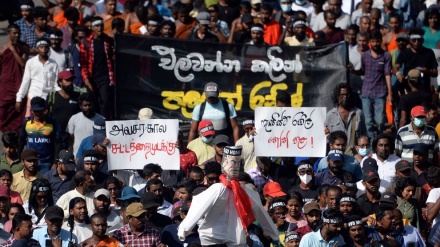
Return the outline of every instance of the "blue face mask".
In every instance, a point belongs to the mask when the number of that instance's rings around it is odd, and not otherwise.
[[[415,126],[419,127],[419,128],[424,126],[426,121],[426,119],[424,118],[414,118],[413,122]]]
[[[295,0],[295,2],[296,4],[301,6],[306,4],[306,1],[304,0]]]
[[[204,143],[210,143],[213,139],[213,137],[212,136],[208,138],[207,138],[203,136],[201,138]]]
[[[284,12],[288,12],[292,11],[291,5],[282,4],[281,7],[282,11]]]
[[[362,156],[363,157],[367,156],[371,151],[371,149],[369,148],[360,148],[358,152],[358,154]]]

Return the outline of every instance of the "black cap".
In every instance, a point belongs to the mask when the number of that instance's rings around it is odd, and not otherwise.
[[[49,220],[56,219],[61,219],[61,221],[64,217],[64,212],[62,208],[58,206],[54,205],[49,207],[46,210],[45,218]]]
[[[416,152],[420,154],[428,154],[429,150],[428,152],[429,149],[427,145],[423,143],[416,143],[413,147],[413,152]]]
[[[153,207],[156,207],[161,205],[158,201],[157,195],[151,192],[145,192],[141,197],[141,202],[146,209]]]
[[[368,182],[372,181],[374,179],[380,179],[379,175],[378,175],[377,171],[373,170],[365,170],[363,171],[363,175],[362,177],[363,181]]]
[[[401,171],[410,170],[411,168],[411,166],[409,162],[405,160],[399,160],[395,165],[395,169],[396,171],[400,171],[401,173]]]
[[[378,168],[377,161],[374,159],[370,157],[366,159],[362,162],[362,170],[366,170],[370,171],[371,170],[376,170],[377,172]]]
[[[394,206],[397,202],[397,197],[394,193],[390,192],[384,192],[383,194],[382,192],[381,199],[378,201],[382,204],[389,204],[390,206]]]
[[[32,148],[28,149],[27,149],[23,151],[22,151],[21,155],[21,159],[26,160],[38,160],[38,154],[36,150]]]
[[[42,111],[46,109],[46,102],[43,98],[39,97],[36,97],[32,98],[30,103],[31,107],[31,111]]]
[[[76,167],[74,160],[74,156],[73,153],[67,150],[61,150],[58,157],[59,157],[58,161],[64,164],[64,165],[68,171],[74,171]]]
[[[214,142],[212,142],[216,145],[223,144],[230,145],[229,137],[225,135],[221,134],[222,135],[218,135],[214,138]]]

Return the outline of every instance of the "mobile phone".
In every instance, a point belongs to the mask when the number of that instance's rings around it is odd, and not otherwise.
[[[53,247],[52,240],[50,239],[46,239],[45,244],[46,247]]]

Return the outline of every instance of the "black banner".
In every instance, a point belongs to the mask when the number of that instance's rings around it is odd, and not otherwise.
[[[292,106],[321,106],[332,107],[331,95],[335,84],[346,82],[346,71],[347,51],[344,43],[321,47],[260,46],[248,45],[230,45],[214,43],[194,42],[169,39],[158,39],[144,36],[132,35],[118,35],[116,39],[116,112],[118,119],[136,119],[138,110],[144,107],[152,108],[156,117],[161,118],[176,118],[185,121],[191,120],[193,108],[198,104],[205,101],[204,86],[207,82],[216,82],[220,89],[220,97],[225,99],[234,105],[240,118],[253,116],[253,110],[259,106],[275,106],[277,90],[285,90],[291,94]]]

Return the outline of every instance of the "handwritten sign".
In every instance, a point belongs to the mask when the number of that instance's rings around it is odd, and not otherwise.
[[[170,170],[178,170],[180,166],[179,150],[175,145],[178,138],[178,120],[172,119],[152,119],[150,120],[141,120],[109,121],[106,122],[106,137],[110,140],[110,144],[107,148],[107,152],[109,164],[109,170],[134,169],[142,169],[148,163],[155,163],[160,165],[163,169]]]
[[[284,157],[324,157],[326,148],[326,139],[324,133],[324,124],[326,113],[326,107],[302,107],[298,108],[284,107],[257,107],[255,111],[255,126],[257,130],[257,134],[255,138],[255,152],[257,156]]]

